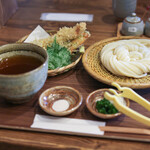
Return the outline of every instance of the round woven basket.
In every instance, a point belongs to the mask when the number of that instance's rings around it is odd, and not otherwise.
[[[136,89],[149,88],[150,86],[150,76],[148,76],[141,78],[135,78],[120,76],[115,75],[110,72],[104,67],[100,61],[99,56],[100,52],[105,45],[112,42],[120,40],[137,39],[141,39],[141,37],[123,36],[119,36],[121,37],[116,37],[103,40],[92,45],[88,48],[84,54],[82,59],[83,65],[86,70],[91,76],[99,81],[109,85],[111,85],[112,82],[117,82],[119,85],[134,88],[132,89]]]
[[[68,71],[76,66],[82,57],[82,54],[78,52],[74,55],[73,54],[71,60],[72,58],[72,63],[66,66],[52,70],[48,70],[48,76],[55,76],[59,74],[61,74]],[[27,35],[21,38],[21,39],[17,41],[17,43],[21,43],[25,41],[29,35]],[[55,33],[57,32],[53,30],[49,30],[51,31],[46,31],[51,35]]]

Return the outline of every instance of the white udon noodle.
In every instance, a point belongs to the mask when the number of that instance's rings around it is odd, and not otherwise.
[[[105,68],[111,72],[116,75],[123,76],[131,77],[136,78],[140,78],[146,76],[150,71],[150,40],[146,39],[134,39],[130,40],[122,40],[110,43],[104,46],[102,50],[101,49],[100,58],[102,63],[105,67]]]

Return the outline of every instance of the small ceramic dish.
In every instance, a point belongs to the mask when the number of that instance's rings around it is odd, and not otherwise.
[[[86,105],[89,111],[94,115],[100,118],[107,119],[115,118],[116,117],[121,115],[122,114],[121,112],[113,114],[107,114],[99,113],[96,108],[96,103],[97,101],[102,99],[104,98],[104,94],[107,90],[108,93],[108,89],[100,89],[95,91],[94,91],[88,95],[87,99],[86,100]],[[127,107],[128,106],[129,108],[129,100],[126,98],[124,98],[124,101]],[[120,91],[115,90],[118,92]]]
[[[46,90],[40,95],[39,100],[39,104],[42,109],[47,113],[51,115],[58,116],[64,116],[70,114],[79,108],[79,107],[82,103],[82,96],[78,91],[73,88],[65,86],[55,86],[57,87],[53,87]]]

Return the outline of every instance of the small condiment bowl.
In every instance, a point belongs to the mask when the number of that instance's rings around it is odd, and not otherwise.
[[[107,119],[111,119],[119,116],[123,113],[119,112],[114,114],[107,114],[99,113],[96,108],[96,103],[97,101],[102,99],[104,98],[104,94],[106,91],[110,93],[108,90],[109,89],[100,89],[95,91],[94,91],[88,95],[87,99],[86,100],[86,105],[89,111],[94,115],[100,118]],[[126,98],[124,98],[125,102],[126,102],[126,106],[130,107],[129,106],[129,100]],[[118,90],[115,91],[119,92]]]
[[[39,104],[42,109],[47,113],[51,115],[58,116],[64,116],[68,115],[72,113],[79,108],[79,107],[82,103],[83,97],[82,99],[82,95],[78,91],[71,87],[65,86],[55,86],[57,87],[53,87],[46,90],[40,95],[39,100]],[[61,100],[66,101],[67,105],[68,103],[68,108],[65,110],[60,111],[53,108],[55,102],[57,102]],[[59,106],[62,104],[61,102]],[[59,104],[58,102],[57,104]]]

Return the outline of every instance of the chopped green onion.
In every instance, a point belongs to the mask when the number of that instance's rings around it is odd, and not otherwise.
[[[104,98],[105,99],[99,100],[96,102],[96,108],[99,113],[108,114],[113,114],[118,113],[118,111],[110,101]]]
[[[85,47],[83,46],[81,46],[79,50],[80,53],[84,53],[85,51]]]

